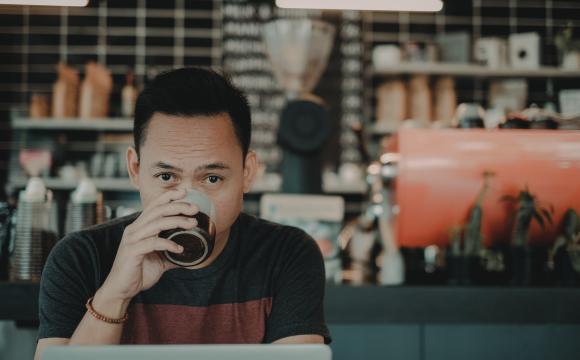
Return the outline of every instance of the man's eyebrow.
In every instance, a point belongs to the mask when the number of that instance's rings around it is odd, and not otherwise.
[[[161,162],[156,162],[158,163],[154,164],[152,168],[159,168],[176,171],[177,172],[183,172],[182,169],[179,168],[167,163]]]
[[[229,166],[221,162],[215,162],[213,163],[209,163],[198,166],[195,170],[195,173],[211,170],[229,170],[230,168]],[[178,172],[183,172],[183,170],[170,164],[163,162],[158,162],[152,166],[154,169],[159,168],[168,170],[172,170]]]
[[[213,162],[215,163],[210,163],[199,166],[195,169],[195,173],[201,172],[209,170],[229,170],[230,168],[229,166],[221,162]]]

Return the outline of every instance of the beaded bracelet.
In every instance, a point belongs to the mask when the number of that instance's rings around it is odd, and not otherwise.
[[[124,316],[121,318],[116,319],[107,317],[103,315],[98,313],[93,307],[92,305],[93,297],[91,297],[87,300],[86,307],[87,311],[93,316],[97,319],[108,323],[115,324],[120,324],[125,322],[128,318],[128,313],[126,312]]]

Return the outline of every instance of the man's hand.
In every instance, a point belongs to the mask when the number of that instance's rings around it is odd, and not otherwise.
[[[140,292],[150,288],[158,282],[164,272],[177,266],[167,261],[161,252],[168,251],[175,253],[181,253],[184,248],[170,240],[157,236],[161,231],[179,228],[188,230],[197,226],[197,220],[190,217],[198,213],[198,208],[188,203],[175,201],[185,198],[186,190],[173,190],[165,193],[150,204],[134,222],[126,227],[115,259],[108,277],[95,295],[93,303],[96,310],[106,316],[115,317],[120,317],[124,314],[131,299]]]

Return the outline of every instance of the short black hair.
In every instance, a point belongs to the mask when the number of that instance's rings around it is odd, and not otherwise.
[[[210,69],[198,67],[187,67],[164,72],[155,77],[144,89],[139,95],[136,101],[133,131],[135,149],[138,155],[140,147],[145,140],[147,127],[152,116],[157,112],[169,115],[186,116],[210,116],[222,113],[229,113],[237,138],[242,150],[244,161],[249,149],[251,138],[251,113],[247,98],[243,92],[234,86],[228,78]]]

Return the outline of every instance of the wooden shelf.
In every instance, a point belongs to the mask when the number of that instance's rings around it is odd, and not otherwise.
[[[137,191],[131,184],[129,179],[125,178],[94,178],[92,180],[99,191]],[[78,183],[77,181],[70,181],[57,178],[42,178],[43,181],[48,189],[55,190],[73,190],[77,187]],[[15,188],[22,188],[26,186],[28,180],[25,178],[20,178],[18,179],[13,179],[9,181],[8,185]]]
[[[22,118],[17,118],[12,120],[11,124],[13,129],[20,130],[36,129],[37,130],[72,130],[95,131],[127,131],[129,132],[133,130],[133,119],[127,118],[103,118],[87,119],[71,118],[67,119],[63,118],[42,118],[38,119]]]
[[[379,67],[373,69],[375,75],[389,75],[412,74],[437,75],[446,75],[462,77],[486,77],[509,78],[518,78],[522,77],[527,78],[580,78],[580,70],[567,70],[555,67],[543,67],[536,69],[516,69],[508,67],[502,68],[492,68],[480,65],[466,64],[436,63],[403,63],[398,65]]]

